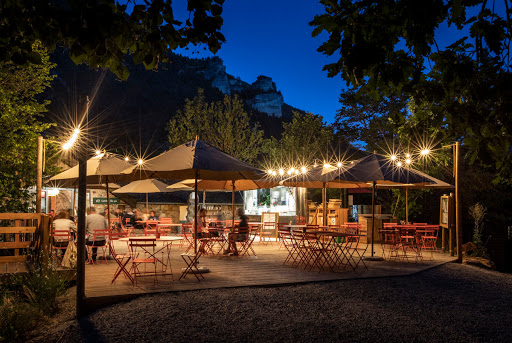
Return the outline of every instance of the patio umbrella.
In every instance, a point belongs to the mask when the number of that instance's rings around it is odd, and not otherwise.
[[[214,191],[232,191],[232,225],[234,228],[235,214],[234,206],[235,200],[235,191],[254,190],[252,189],[271,188],[277,186],[279,182],[274,182],[267,180],[253,180],[242,179],[238,180],[227,180],[223,181],[213,180],[201,180],[197,182],[197,186],[198,190],[203,190],[203,192],[207,190]],[[186,186],[191,184],[184,181],[181,183]]]
[[[389,187],[393,188],[404,189],[406,190],[406,222],[409,222],[408,217],[408,197],[409,189],[447,189],[454,188],[454,186],[438,179],[421,172],[417,170],[414,171],[421,175],[428,177],[433,180],[434,183],[428,184],[405,184],[383,185],[378,185],[377,189],[378,188],[384,189]]]
[[[400,167],[395,163],[385,156],[373,153],[355,162],[346,169],[341,172],[335,180],[341,183],[345,182],[349,183],[358,182],[363,182],[371,185],[372,191],[372,220],[371,243],[371,255],[373,258],[374,252],[374,238],[375,216],[375,191],[378,185],[382,186],[397,187],[403,187],[406,185],[417,187],[427,187],[430,185],[435,185],[438,180],[433,178],[426,174],[409,167]]]
[[[364,182],[340,182],[338,178],[341,172],[347,168],[345,167],[338,168],[327,165],[314,168],[306,173],[298,174],[281,181],[279,184],[291,187],[320,188],[322,189],[322,194],[323,222],[326,223],[326,214],[327,210],[326,195],[326,188],[338,188],[342,189],[351,188],[368,188],[367,184]]]
[[[172,190],[167,189],[168,185],[156,179],[147,179],[143,180],[133,181],[132,182],[112,192],[115,193],[146,193],[146,209],[149,209],[148,204],[148,194],[150,193],[171,192]]]
[[[87,160],[87,166],[86,181],[88,185],[96,185],[105,183],[105,185],[107,196],[107,206],[108,210],[107,217],[108,222],[110,222],[110,207],[109,182],[127,182],[131,181],[130,176],[120,173],[124,170],[132,166],[132,164],[114,156],[114,155],[105,153],[94,157]],[[59,184],[63,187],[75,187],[78,183],[79,166],[77,165],[50,178],[48,182],[54,182]]]
[[[264,175],[260,170],[249,165],[239,160],[196,138],[197,139],[186,143],[150,159],[141,165],[132,167],[122,172],[138,179],[154,178],[175,179],[194,179],[194,187],[195,199],[197,199],[198,184],[198,180],[218,180],[218,181],[247,179],[256,180],[261,179]],[[197,202],[196,200],[194,212],[195,223],[194,227],[195,239],[195,250],[197,253]]]

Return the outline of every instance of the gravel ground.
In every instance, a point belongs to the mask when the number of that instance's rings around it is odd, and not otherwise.
[[[105,308],[70,326],[62,332],[44,341],[75,342],[307,342],[317,340],[323,342],[343,341],[402,342],[438,342],[442,341],[461,342],[512,342],[512,275],[488,271],[469,266],[451,263],[410,276],[337,281],[290,286],[225,289],[151,295]]]

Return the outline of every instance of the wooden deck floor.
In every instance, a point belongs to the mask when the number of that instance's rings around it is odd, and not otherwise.
[[[121,276],[111,285],[111,281],[117,265],[112,259],[108,264],[86,265],[86,297],[90,300],[97,298],[116,298],[148,293],[196,290],[204,289],[249,286],[260,286],[332,280],[381,277],[407,275],[455,260],[447,254],[434,253],[434,261],[426,261],[422,263],[387,261],[366,261],[368,269],[360,268],[355,271],[348,268],[344,271],[334,273],[329,271],[307,271],[302,268],[291,267],[283,264],[287,254],[284,248],[279,249],[276,243],[273,245],[264,246],[257,244],[253,244],[257,257],[245,258],[229,256],[203,256],[200,260],[200,266],[205,266],[210,269],[210,273],[204,274],[205,278],[199,282],[192,274],[182,281],[177,281],[185,264],[179,255],[183,252],[177,245],[172,247],[171,254],[172,268],[175,274],[171,276],[159,277],[156,286],[152,277],[139,278],[137,286],[133,287],[128,280]],[[381,252],[381,246],[376,244],[375,249],[377,257]],[[116,242],[116,250],[121,250],[124,243]]]

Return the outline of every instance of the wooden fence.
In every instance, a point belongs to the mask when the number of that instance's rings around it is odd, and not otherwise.
[[[16,265],[16,270],[19,271],[19,265],[24,266],[30,256],[37,258],[42,257],[44,263],[47,263],[50,255],[50,230],[52,222],[52,217],[41,213],[0,213],[0,273],[9,273],[9,266]]]

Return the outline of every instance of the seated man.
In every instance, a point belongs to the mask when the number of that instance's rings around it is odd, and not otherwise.
[[[238,207],[237,214],[240,218],[240,222],[235,228],[235,232],[229,233],[228,236],[228,249],[223,254],[228,254],[232,253],[236,257],[238,253],[236,242],[241,242],[246,240],[249,233],[248,218],[244,213],[244,209]]]
[[[94,235],[94,230],[108,230],[108,225],[107,221],[104,216],[96,213],[96,209],[94,207],[90,207],[86,219],[86,230],[87,238],[85,244],[90,246],[94,245],[95,246],[92,250],[92,255],[91,257],[92,261],[96,261],[97,253],[97,246],[104,246],[106,243],[106,236],[98,236]]]

